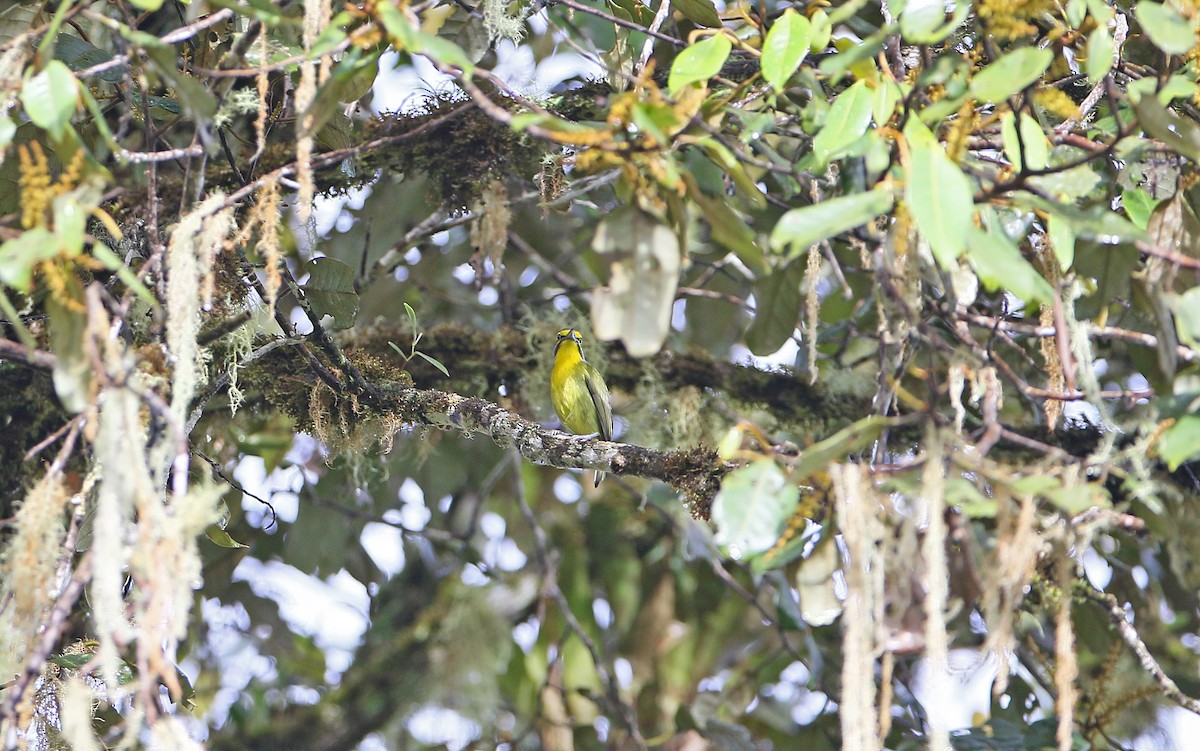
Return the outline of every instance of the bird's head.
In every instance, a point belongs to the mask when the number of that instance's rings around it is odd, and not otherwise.
[[[579,349],[581,355],[582,353],[582,336],[578,329],[567,328],[557,331],[557,341],[555,347],[556,354],[559,348],[567,341],[573,342]]]

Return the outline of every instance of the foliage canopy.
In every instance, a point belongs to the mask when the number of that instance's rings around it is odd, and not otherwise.
[[[13,2],[0,9],[0,502],[0,725],[4,747],[408,748],[417,743],[503,748],[1120,749],[1181,708],[1200,713],[1194,649],[1199,616],[1200,308],[1200,186],[1200,6],[1192,2],[983,0],[979,3],[565,0],[550,2],[163,0]],[[625,429],[614,443],[554,431],[546,388],[555,330],[585,330],[587,356],[604,372]],[[991,694],[958,699],[951,670],[967,659]],[[579,481],[580,468],[613,474],[597,492]]]

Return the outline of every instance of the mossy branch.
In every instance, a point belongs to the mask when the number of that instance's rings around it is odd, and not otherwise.
[[[466,435],[485,434],[502,447],[514,448],[530,462],[557,467],[599,470],[617,475],[632,475],[665,482],[683,494],[684,503],[696,518],[707,518],[712,501],[730,467],[719,459],[712,449],[700,447],[685,450],[665,451],[616,442],[584,438],[545,428],[485,399],[388,383],[380,386],[381,406],[405,421],[445,430],[456,430]]]

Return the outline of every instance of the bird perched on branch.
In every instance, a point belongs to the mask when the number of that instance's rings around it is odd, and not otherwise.
[[[582,335],[578,330],[569,328],[558,331],[551,377],[551,397],[554,408],[563,425],[573,433],[586,437],[599,437],[607,441],[613,438],[613,421],[608,389],[597,369],[585,360],[582,347]],[[595,486],[599,485],[604,476],[603,472],[596,471]]]

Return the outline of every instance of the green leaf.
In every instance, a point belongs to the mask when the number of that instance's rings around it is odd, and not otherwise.
[[[869,415],[844,428],[828,438],[804,449],[799,460],[794,465],[794,478],[801,482],[817,471],[823,469],[833,462],[842,460],[849,455],[870,445],[885,429],[899,423],[896,419],[877,415]]]
[[[905,2],[899,16],[900,31],[905,41],[911,43],[923,43],[935,28],[943,23],[945,14],[943,3],[913,2]]]
[[[795,509],[799,498],[799,487],[790,482],[773,459],[764,458],[736,470],[726,477],[712,507],[712,521],[715,527],[715,542],[736,559],[746,559],[767,551],[775,544]]]
[[[745,218],[735,211],[726,197],[711,197],[695,184],[694,175],[684,172],[684,180],[688,187],[688,196],[700,207],[702,217],[709,228],[711,239],[734,254],[756,274],[766,273],[767,269],[763,251],[756,243],[756,234],[750,227]]]
[[[796,13],[794,9],[788,8],[774,23],[768,31],[762,50],[761,67],[763,78],[777,90],[783,90],[788,82],[808,53],[812,35],[811,23],[806,17]]]
[[[58,654],[49,658],[49,662],[64,668],[72,670],[80,670],[96,660],[96,655],[94,651],[87,651],[83,652]],[[130,685],[134,679],[133,669],[128,663],[121,660],[117,672],[118,684],[123,685]]]
[[[446,378],[450,377],[448,370],[440,361],[420,351],[415,351],[415,355],[422,358],[442,373]]]
[[[382,3],[377,6],[378,16],[393,45],[412,54],[420,54],[428,57],[436,63],[457,67],[470,74],[475,68],[466,52],[457,45],[447,39],[426,33],[413,26],[410,22],[396,6],[389,3]]]
[[[1086,16],[1087,10],[1087,5],[1085,0],[1068,0],[1065,8],[1066,12],[1065,16],[1068,26],[1072,29],[1078,29]]]
[[[73,277],[66,282],[65,289],[56,290],[46,301],[46,309],[49,319],[49,330],[51,347],[55,355],[55,362],[52,375],[56,395],[64,408],[75,415],[87,409],[92,393],[93,366],[85,344],[87,324],[85,309],[83,284]]]
[[[1144,1],[1134,4],[1134,15],[1152,42],[1162,51],[1171,55],[1181,55],[1190,51],[1195,44],[1195,23],[1186,18],[1170,5]]]
[[[17,126],[8,115],[0,112],[0,150],[7,149],[12,142],[17,130]]]
[[[631,356],[640,357],[652,355],[660,349],[670,329],[671,314],[682,259],[679,236],[658,218],[634,206],[626,206],[608,215],[598,226],[592,245],[592,249],[611,258],[609,285],[594,290],[592,302],[592,319],[596,337],[605,341],[620,339]]]
[[[1070,223],[1055,214],[1050,214],[1048,221],[1048,234],[1052,249],[1063,271],[1069,270],[1074,261],[1076,237]]]
[[[1171,309],[1174,314],[1176,332],[1181,342],[1191,347],[1195,347],[1200,344],[1200,287],[1193,287],[1181,294],[1169,294],[1169,301]]]
[[[66,64],[71,71],[78,71],[113,60],[113,54],[109,51],[98,48],[80,37],[64,33],[57,36],[55,40],[54,57]],[[128,71],[128,65],[122,64],[99,73],[99,78],[108,83],[119,83]]]
[[[753,353],[761,356],[776,352],[793,334],[800,316],[803,300],[800,289],[805,273],[805,264],[801,262],[791,262],[767,274],[756,282],[753,289],[756,303],[756,313],[746,334],[746,344]]]
[[[828,45],[830,41],[832,33],[832,23],[829,16],[823,9],[819,8],[811,15],[810,20],[812,28],[812,33],[810,45],[810,52],[816,53],[824,50]]]
[[[277,415],[268,422],[264,423],[248,434],[237,433],[237,444],[239,451],[262,458],[267,472],[270,473],[282,463],[293,444],[294,430],[289,419]]]
[[[304,267],[304,271],[310,275],[308,280],[303,286],[305,296],[315,313],[320,316],[330,315],[333,319],[333,327],[339,329],[352,328],[358,310],[359,298],[354,288],[355,271],[349,265],[331,258],[322,257],[310,260]]]
[[[780,218],[771,234],[771,247],[781,252],[787,249],[790,257],[806,252],[811,245],[865,224],[893,207],[894,197],[890,191],[877,189],[861,193],[827,200],[808,206],[790,210]]]
[[[21,90],[20,99],[26,113],[31,121],[48,132],[56,140],[61,139],[75,112],[79,100],[78,83],[75,77],[64,63],[58,60],[50,60],[44,69],[26,81]]]
[[[1001,118],[1001,132],[1004,151],[1013,165],[1034,170],[1043,170],[1049,162],[1050,144],[1038,122],[1026,113],[1022,112],[1020,116],[1020,129],[1019,138],[1016,121],[1011,112],[1005,112]]]
[[[248,546],[237,541],[225,530],[216,524],[210,524],[205,530],[206,537],[212,542],[221,547],[231,549],[248,548]]]
[[[883,81],[877,85],[874,91],[872,103],[872,117],[877,127],[887,123],[895,112],[897,106],[903,97],[901,89],[896,83],[889,81]]]
[[[868,63],[872,64],[876,56],[884,47],[891,32],[890,27],[885,27],[858,43],[849,45],[834,54],[827,57],[818,66],[821,73],[829,77],[831,85],[836,83],[854,66],[860,63]],[[814,17],[814,35],[816,30]]]
[[[917,119],[911,117],[904,130],[911,154],[906,177],[905,193],[909,211],[917,227],[928,242],[939,265],[948,270],[965,249],[967,234],[974,213],[973,192],[971,183],[958,166],[947,155],[929,130]]]
[[[168,82],[174,89],[174,99],[196,118],[203,120],[211,119],[217,112],[218,104],[214,93],[201,81],[180,71],[176,66],[176,54],[174,48],[157,44],[145,47],[146,54],[151,63],[150,68]],[[144,35],[138,35],[139,39]]]
[[[94,191],[90,191],[85,188],[54,197],[52,204],[53,226],[59,248],[69,256],[78,255],[83,249],[87,222],[91,216],[92,209],[98,203],[99,195]]]
[[[1028,303],[1052,304],[1055,296],[1053,288],[1021,254],[1017,247],[997,225],[999,221],[993,216],[986,231],[970,226],[967,239],[968,258],[984,288],[990,291],[1006,290]]]
[[[668,79],[668,90],[673,94],[689,84],[701,81],[706,81],[720,71],[732,49],[732,42],[723,34],[716,34],[686,48],[674,59]]]
[[[911,43],[928,45],[939,43],[953,32],[967,17],[972,7],[972,3],[957,3],[953,15],[949,20],[945,19],[944,6],[937,3],[913,3],[906,4],[900,14],[899,23],[901,33],[905,40]]]
[[[1167,148],[1195,162],[1200,162],[1200,127],[1190,121],[1186,121],[1175,114],[1153,96],[1131,94],[1130,97],[1140,125],[1152,136],[1162,141]]]
[[[697,139],[696,144],[702,148],[707,156],[724,172],[726,177],[732,181],[739,195],[748,200],[754,209],[762,209],[766,207],[766,201],[762,191],[748,173],[744,165],[733,153],[729,148],[716,138],[704,137]]]
[[[17,290],[23,292],[29,292],[33,268],[40,262],[58,256],[60,249],[56,239],[47,229],[36,227],[26,231],[19,236],[0,245],[0,280]]]
[[[1089,34],[1086,50],[1086,71],[1089,81],[1094,84],[1099,82],[1111,71],[1113,64],[1114,43],[1105,25],[1101,24]]]
[[[987,102],[998,102],[1034,83],[1045,71],[1053,60],[1053,54],[1050,50],[1033,47],[1023,47],[1005,55],[976,74],[971,82],[970,91],[975,98]]]
[[[1173,425],[1162,432],[1154,446],[1157,455],[1166,463],[1169,470],[1173,472],[1183,463],[1200,458],[1200,415],[1187,415],[1178,419]]]
[[[701,26],[712,28],[720,28],[723,24],[711,0],[671,0],[671,6],[677,10],[687,19]]]
[[[822,127],[815,137],[813,143],[813,154],[816,160],[815,171],[821,171],[830,160],[840,155],[841,151],[861,137],[865,132],[871,121],[873,100],[873,94],[867,86],[866,81],[860,80],[841,93],[833,103]]]
[[[130,0],[130,3],[134,6],[142,10],[149,11],[157,11],[163,6],[163,0]]]
[[[1146,229],[1151,215],[1158,202],[1154,200],[1148,192],[1140,188],[1127,188],[1122,193],[1122,205],[1129,219],[1137,226],[1142,229]]]
[[[1094,206],[1087,208],[1081,208],[1068,204],[1055,202],[1025,193],[1014,195],[1013,204],[1018,208],[1037,211],[1056,216],[1067,223],[1078,238],[1094,240],[1109,245],[1148,239],[1146,232],[1136,226],[1123,217],[1104,206]]]
[[[1109,494],[1101,485],[1090,483],[1080,483],[1070,486],[1058,487],[1048,491],[1044,495],[1046,499],[1066,513],[1073,516],[1090,508],[1096,507],[1107,508],[1111,506],[1111,498]]]

